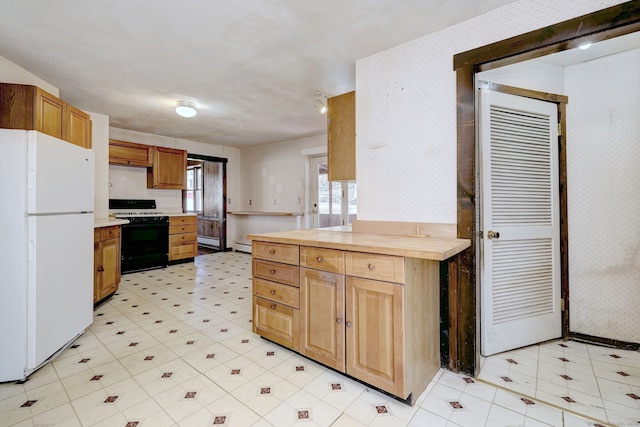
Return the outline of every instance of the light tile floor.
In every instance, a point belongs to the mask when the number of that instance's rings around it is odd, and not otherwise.
[[[483,358],[481,370],[478,378],[512,391],[581,414],[617,425],[640,425],[640,352],[621,350],[571,341],[554,341]]]
[[[441,370],[412,408],[283,348],[262,339],[251,332],[251,259],[247,254],[227,252],[198,256],[195,263],[181,264],[162,269],[125,275],[116,295],[94,311],[94,324],[55,361],[31,375],[25,383],[0,383],[0,426],[95,426],[114,427],[213,426],[300,427],[321,426],[347,427],[362,426],[454,426],[471,427],[528,426],[579,427],[602,425],[532,399],[464,376]],[[640,371],[620,367],[637,379]]]

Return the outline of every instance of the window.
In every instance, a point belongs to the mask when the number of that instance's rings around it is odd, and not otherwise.
[[[203,173],[202,162],[189,161],[187,168],[187,189],[185,190],[184,197],[185,211],[191,213],[203,214]]]

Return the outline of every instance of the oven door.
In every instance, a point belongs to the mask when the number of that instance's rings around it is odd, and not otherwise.
[[[132,223],[123,225],[122,230],[121,271],[124,273],[159,267],[166,267],[168,263],[168,234],[169,228],[168,223],[137,223],[132,220]]]

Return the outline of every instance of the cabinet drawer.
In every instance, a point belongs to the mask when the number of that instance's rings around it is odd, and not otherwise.
[[[253,294],[262,298],[281,303],[295,308],[299,308],[299,288],[298,288],[264,280],[259,278],[253,278]]]
[[[380,255],[364,253],[351,252],[347,252],[345,256],[346,270],[346,275],[390,282],[404,283],[404,258],[398,256]]]
[[[253,276],[297,287],[299,286],[299,267],[285,264],[276,263],[254,259],[252,262],[252,270]]]
[[[303,267],[342,274],[345,272],[344,255],[344,251],[323,248],[300,246],[300,265]]]
[[[178,245],[184,242],[195,242],[197,239],[197,233],[193,232],[191,233],[183,233],[179,234],[169,235],[169,243],[170,247],[176,245]]]
[[[180,259],[196,257],[197,253],[197,243],[194,241],[190,241],[188,242],[180,242],[172,244],[169,249],[169,261]]]
[[[109,227],[104,227],[100,228],[100,240],[107,240],[109,239],[118,237],[120,228],[119,226],[107,226]]]
[[[171,226],[175,226],[189,224],[196,224],[197,222],[197,217],[194,215],[186,215],[184,216],[171,216],[169,219],[169,225]]]
[[[299,310],[274,302],[257,297],[253,297],[253,332],[295,351],[299,350]]]
[[[170,235],[182,233],[197,233],[197,225],[195,222],[192,224],[174,225],[170,225],[169,228],[169,233]]]
[[[299,246],[286,244],[272,243],[257,241],[252,241],[252,253],[253,257],[271,261],[281,262],[286,264],[299,265]]]

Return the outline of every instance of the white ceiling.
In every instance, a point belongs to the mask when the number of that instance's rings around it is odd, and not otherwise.
[[[210,143],[240,147],[324,133],[327,120],[313,107],[316,91],[332,96],[354,90],[356,60],[441,29],[508,3],[513,0],[186,0],[0,0],[0,55],[15,63],[60,89],[60,97],[82,109],[108,115],[113,127]],[[194,119],[179,118],[172,110],[178,100],[193,101],[200,112]]]

